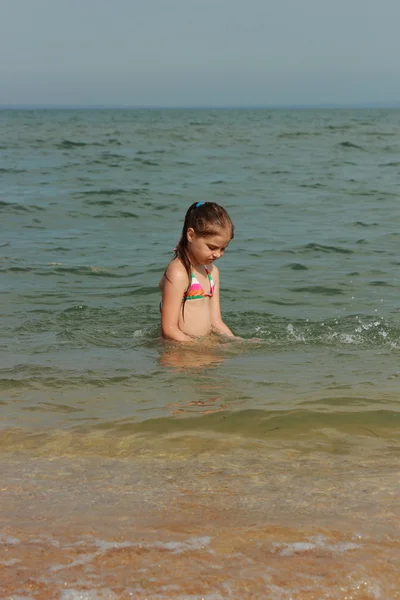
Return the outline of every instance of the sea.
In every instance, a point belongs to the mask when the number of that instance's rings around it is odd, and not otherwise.
[[[11,600],[92,600],[145,599],[206,600],[390,600],[400,598],[400,305],[399,301],[400,189],[400,109],[303,109],[19,109],[0,110],[0,598]],[[222,203],[235,223],[235,236],[218,265],[221,275],[221,304],[224,321],[242,340],[211,338],[189,346],[161,340],[159,320],[159,282],[181,232],[185,212],[193,201]]]

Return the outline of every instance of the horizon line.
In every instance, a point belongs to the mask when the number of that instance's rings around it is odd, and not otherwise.
[[[74,104],[58,103],[6,104],[0,104],[0,110],[107,110],[111,109],[118,110],[251,110],[249,109],[258,110],[321,109],[345,109],[378,108],[393,109],[400,108],[400,101],[398,102],[386,102],[388,103],[376,102],[342,103],[317,103],[269,104],[217,105],[142,105],[120,104],[90,104],[78,103]]]

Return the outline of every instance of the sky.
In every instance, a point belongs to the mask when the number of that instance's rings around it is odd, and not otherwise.
[[[104,105],[160,107],[207,106],[270,106],[338,104],[400,104],[400,0],[241,0],[0,0],[0,105]]]

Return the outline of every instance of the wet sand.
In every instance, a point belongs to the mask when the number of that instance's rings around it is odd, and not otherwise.
[[[303,452],[294,444],[263,445],[236,440],[174,436],[166,443],[154,443],[122,458],[96,455],[40,456],[29,458],[25,452],[2,455],[0,563],[1,567],[0,598],[73,600],[78,599],[226,599],[319,600],[324,599],[356,600],[400,598],[400,482],[397,464],[398,445],[369,439],[355,452]]]

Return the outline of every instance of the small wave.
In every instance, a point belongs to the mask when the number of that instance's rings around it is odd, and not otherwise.
[[[33,273],[38,276],[44,277],[48,276],[51,277],[55,274],[64,275],[77,275],[87,277],[123,278],[128,278],[132,277],[132,273],[118,273],[117,270],[124,270],[124,267],[109,268],[98,266],[77,266],[79,267],[64,266],[63,263],[58,262],[56,263],[48,263],[48,265],[44,267],[39,267],[35,266],[31,267],[12,266],[6,269],[1,269],[1,272],[6,273]]]
[[[142,205],[146,206],[151,207],[153,211],[170,211],[171,209],[171,205],[168,204],[162,205],[159,204],[155,205],[151,203],[146,202]]]
[[[15,272],[16,273],[21,273],[34,271],[35,269],[31,267],[23,267],[13,266],[15,267],[10,267],[4,271],[2,272],[7,272],[11,273]]]
[[[102,218],[100,219],[107,218],[129,218],[138,219],[139,215],[136,213],[131,212],[127,211],[120,211],[110,214],[104,214],[104,213],[97,215],[94,216],[94,218]]]
[[[24,228],[31,229],[37,229],[44,230],[47,228],[44,226],[28,224],[27,225],[23,225]]]
[[[4,391],[9,390],[36,389],[36,387],[62,390],[66,388],[75,388],[80,389],[84,386],[90,386],[94,388],[102,388],[108,386],[126,384],[132,384],[132,379],[131,375],[108,377],[101,373],[94,373],[86,372],[83,376],[80,372],[57,371],[50,375],[43,372],[34,373],[34,367],[32,364],[31,368],[27,368],[24,373],[17,377],[1,378],[0,383],[0,390]],[[50,412],[39,403],[36,408],[24,408],[23,410]],[[67,412],[61,410],[57,412]]]
[[[308,270],[308,267],[300,263],[291,263],[287,265],[285,266],[293,270]]]
[[[377,349],[384,348],[390,351],[398,351],[400,347],[400,325],[396,322],[392,322],[377,316],[354,315],[321,321],[311,321],[307,319],[293,319],[264,314],[250,311],[239,316],[229,316],[229,321],[234,329],[242,333],[249,332],[273,346],[291,346],[299,343],[312,346],[319,345],[325,346],[344,347],[353,346],[359,348],[372,348]]]
[[[48,402],[42,401],[44,402],[38,402],[37,404],[28,406],[22,408],[23,411],[32,412],[48,412],[65,413],[69,414],[70,413],[83,412],[84,409],[75,407],[69,405],[63,404],[58,404],[54,402]]]
[[[393,285],[385,281],[381,281],[377,280],[379,281],[372,281],[368,284],[371,286],[376,287],[394,287]]]
[[[298,300],[294,301],[270,299],[269,302],[270,304],[278,306],[294,306],[298,307],[307,305],[307,302],[302,302]]]
[[[23,169],[3,168],[0,168],[0,174],[19,174],[23,173],[28,172],[27,170]]]
[[[102,160],[98,162],[102,162],[103,160],[112,159],[123,160],[127,158],[125,156],[121,154],[117,154],[109,151],[105,151],[101,153],[101,156]]]
[[[123,188],[112,188],[110,189],[102,189],[94,190],[82,191],[78,193],[81,196],[104,195],[114,195],[125,194],[129,191]]]
[[[0,211],[8,211],[16,213],[28,213],[33,212],[44,211],[45,209],[41,207],[33,205],[24,205],[10,202],[0,201]]]
[[[83,147],[87,145],[87,143],[83,142],[76,142],[69,140],[64,140],[59,144],[56,146],[59,148],[68,148]]]
[[[147,151],[139,150],[135,153],[138,155],[142,155],[157,154],[163,154],[167,151],[165,150],[160,149],[158,150],[153,150]]]
[[[304,250],[311,250],[320,252],[324,252],[328,253],[329,252],[347,254],[352,254],[353,252],[352,250],[340,247],[327,245],[324,245],[316,243],[310,243],[305,246],[304,245]]]
[[[191,121],[187,124],[189,124],[189,126],[198,127],[207,127],[211,125],[212,125],[212,121]]]
[[[332,131],[346,131],[353,128],[353,125],[328,125],[327,127],[326,125],[326,129]]]
[[[45,252],[53,252],[51,253],[58,252],[69,252],[73,251],[69,248],[62,246],[58,246],[56,247],[49,248],[42,250]]]
[[[393,132],[373,131],[366,131],[368,132],[363,132],[363,135],[375,136],[384,137],[390,137],[398,135],[397,133]]]
[[[304,137],[314,137],[322,135],[322,132],[318,131],[299,131],[295,132],[284,132],[280,134],[279,134],[278,138],[287,139],[297,138]]]
[[[345,148],[356,149],[360,150],[364,150],[364,148],[358,145],[348,141],[343,141],[345,142],[340,142],[338,145]]]
[[[350,196],[355,196],[376,197],[376,200],[379,201],[389,200],[392,198],[398,198],[398,193],[394,192],[390,192],[382,190],[376,189],[356,189],[352,190],[350,188],[346,190],[346,194]]]
[[[352,223],[354,226],[369,227],[374,226],[378,226],[378,223],[375,222],[371,223],[365,223],[361,221],[356,221]]]
[[[114,205],[114,201],[112,200],[108,200],[102,199],[104,200],[86,200],[85,203],[89,205],[106,206],[112,206]]]
[[[290,291],[297,293],[305,293],[323,295],[331,296],[335,295],[339,295],[343,294],[343,290],[339,288],[323,286],[305,286],[303,287],[290,288]]]
[[[4,377],[0,377],[0,390],[5,391],[23,389],[30,389],[34,387],[34,384],[28,380],[24,379],[17,379]]]
[[[185,418],[161,417],[138,421],[129,417],[115,420],[87,423],[83,426],[77,422],[73,430],[54,430],[38,432],[32,429],[4,429],[0,434],[0,453],[7,453],[28,451],[31,456],[49,454],[53,457],[78,455],[80,457],[100,454],[118,458],[134,456],[145,447],[153,449],[157,439],[161,441],[160,447],[165,454],[167,446],[171,450],[180,440],[187,443],[191,437],[199,440],[199,432],[204,442],[204,449],[213,441],[214,452],[219,447],[223,449],[231,435],[240,436],[246,440],[257,440],[275,443],[296,438],[304,438],[305,433],[328,432],[335,436],[352,432],[352,437],[358,436],[360,442],[364,438],[378,437],[377,431],[396,431],[399,425],[399,414],[391,410],[369,410],[353,412],[349,410],[331,412],[308,409],[286,410],[273,410],[246,409],[233,411],[216,411],[210,414],[188,414]],[[352,399],[344,396],[334,398],[338,405],[352,405]],[[337,452],[328,439],[327,451]],[[349,447],[343,446],[342,453],[351,451]]]
[[[145,295],[157,292],[158,290],[158,286],[142,286],[144,287],[139,287],[132,291],[128,292],[128,295]]]
[[[304,183],[299,185],[299,187],[306,188],[317,189],[326,187],[325,185],[319,182],[314,182],[316,183]]]
[[[109,189],[83,190],[78,192],[73,196],[79,198],[83,197],[102,196],[140,196],[148,194],[148,190],[141,188],[111,188]]]
[[[116,278],[125,276],[121,276],[107,268],[95,266],[85,267],[87,266],[73,267],[57,266],[46,272],[49,274],[55,273],[64,274],[69,274],[89,276],[100,277]]]
[[[146,166],[159,166],[160,164],[160,163],[153,160],[140,158],[141,157],[136,157],[133,159],[134,161]]]
[[[100,142],[90,142],[76,141],[65,139],[67,140],[63,140],[58,144],[56,144],[56,147],[60,149],[70,149],[83,147],[90,146],[98,146],[102,147],[106,145],[105,144]]]

